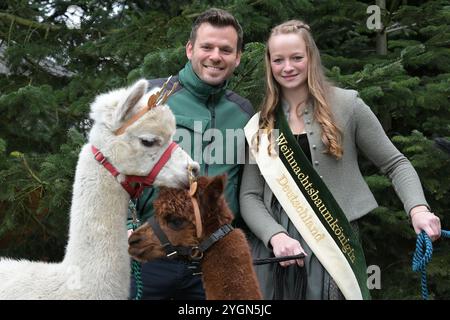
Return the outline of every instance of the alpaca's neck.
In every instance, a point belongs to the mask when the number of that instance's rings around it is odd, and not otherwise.
[[[252,299],[262,299],[255,272],[253,268],[251,255],[249,246],[245,237],[242,231],[238,229],[234,229],[233,231],[213,245],[206,251],[201,266],[202,266],[203,280],[207,300]]]
[[[94,159],[90,145],[85,145],[80,154],[76,170],[70,218],[70,227],[69,238],[64,263],[80,267],[82,271],[86,269],[107,272],[125,268],[128,262],[126,222],[127,210],[129,197],[122,187],[110,173]]]

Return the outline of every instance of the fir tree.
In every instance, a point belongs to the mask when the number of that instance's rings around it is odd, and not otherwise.
[[[450,157],[436,148],[433,141],[435,137],[450,137],[449,91],[450,85],[450,30],[448,1],[386,1],[386,9],[380,10],[383,29],[377,30],[368,27],[368,7],[377,2],[352,0],[340,1],[275,0],[215,1],[204,0],[162,1],[137,0],[123,1],[74,1],[68,0],[18,1],[6,0],[0,4],[0,255],[46,260],[61,260],[67,239],[67,227],[72,185],[77,156],[90,124],[88,120],[89,104],[98,93],[131,83],[141,77],[153,78],[176,74],[186,61],[184,49],[193,19],[205,9],[213,6],[226,9],[236,15],[244,29],[244,52],[241,63],[230,85],[233,90],[250,99],[257,110],[264,93],[264,47],[271,26],[289,19],[301,19],[309,24],[321,52],[327,75],[339,86],[357,90],[378,117],[395,144],[412,162],[420,176],[428,199],[434,211],[441,217],[444,229],[449,229]],[[415,235],[389,180],[362,156],[363,172],[381,207],[361,220],[361,235],[369,264],[379,264],[382,274],[382,289],[372,293],[375,298],[419,299],[419,276],[412,273],[410,265],[415,242]],[[450,243],[443,241],[435,244],[435,253],[429,271],[429,280],[434,298],[449,298],[450,288],[447,281]],[[377,54],[377,39],[382,33],[386,37],[386,53]]]

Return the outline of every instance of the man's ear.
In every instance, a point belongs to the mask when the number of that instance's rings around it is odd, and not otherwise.
[[[193,52],[193,45],[191,41],[189,40],[186,45],[185,47],[186,49],[186,55],[189,60],[191,60],[191,59]]]
[[[238,50],[236,58],[235,67],[238,67],[240,63],[242,53],[243,52],[239,51]]]

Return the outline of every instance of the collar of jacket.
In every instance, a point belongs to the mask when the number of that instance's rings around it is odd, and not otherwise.
[[[206,103],[210,96],[214,96],[215,100],[224,94],[227,86],[228,85],[228,81],[219,86],[212,86],[206,83],[200,79],[194,71],[192,67],[190,60],[185,66],[179,73],[179,80],[182,86],[192,94],[198,98]]]
[[[284,114],[288,122],[290,117],[289,114],[290,105],[289,104],[285,99],[281,98],[280,104],[283,109]],[[310,99],[309,101],[307,101],[305,109],[307,109],[307,110],[306,114],[311,113],[311,115],[314,111],[314,104],[313,104]]]

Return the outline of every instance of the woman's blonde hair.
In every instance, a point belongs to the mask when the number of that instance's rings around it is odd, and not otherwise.
[[[328,99],[328,95],[330,91],[331,85],[324,75],[323,68],[321,62],[319,51],[311,34],[309,26],[301,21],[297,20],[290,20],[274,27],[271,32],[266,44],[265,56],[266,78],[266,93],[261,108],[259,124],[259,128],[264,132],[268,132],[270,144],[268,148],[269,155],[271,154],[272,146],[272,131],[274,127],[275,115],[276,108],[279,104],[279,99],[281,90],[280,86],[275,80],[272,74],[270,59],[269,42],[272,37],[281,34],[288,34],[292,33],[300,35],[305,42],[308,61],[307,83],[308,85],[309,99],[313,99],[314,109],[314,118],[320,125],[322,129],[322,141],[326,147],[325,153],[331,154],[338,159],[342,158],[343,150],[341,143],[341,131],[334,123]],[[259,145],[259,134],[256,137],[257,149]]]

